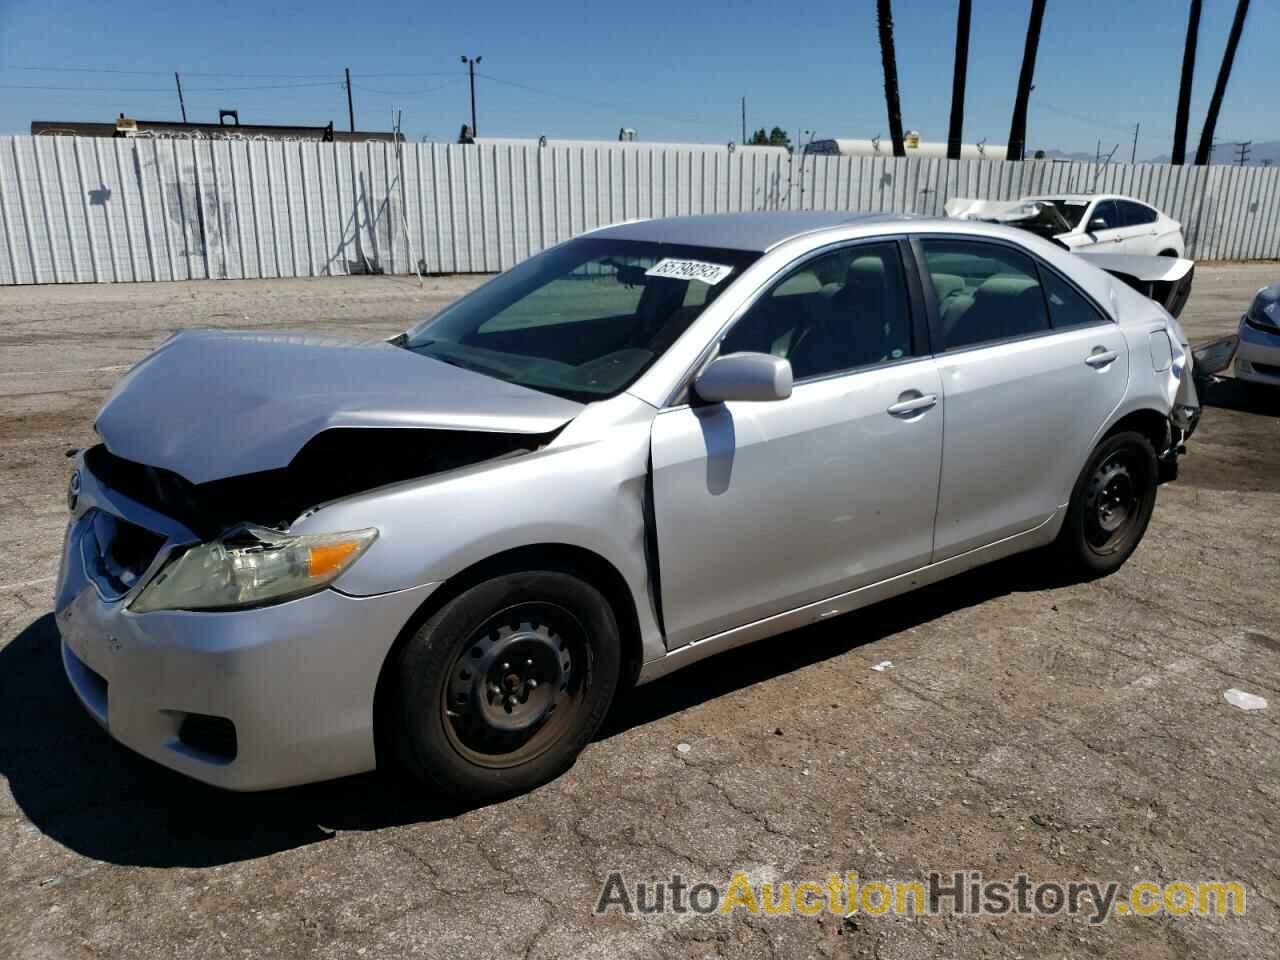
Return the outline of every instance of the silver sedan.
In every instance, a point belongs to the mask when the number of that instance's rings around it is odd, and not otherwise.
[[[648,682],[714,653],[849,611],[1014,553],[1045,547],[1063,570],[1087,579],[1115,571],[1137,547],[1196,415],[1184,336],[1166,310],[1070,252],[1021,230],[962,221],[800,213],[731,215],[638,222],[595,230],[528,260],[391,342],[368,344],[281,333],[188,332],[175,336],[124,376],[95,421],[102,443],[77,455],[56,605],[66,672],[84,707],[123,745],[194,778],[236,790],[271,788],[400,764],[432,791],[481,801],[525,790],[564,771],[593,736],[620,687]]]

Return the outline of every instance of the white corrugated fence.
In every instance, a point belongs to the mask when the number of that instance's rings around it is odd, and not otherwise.
[[[774,152],[629,144],[561,147],[228,140],[130,139],[0,136],[0,284],[325,276],[355,273],[488,272],[501,270],[550,245],[598,226],[634,218],[765,209],[813,209],[940,214],[948,198],[1011,199],[1046,192],[1113,192],[1143,199],[1182,222],[1191,255],[1199,259],[1280,258],[1280,167],[1188,166],[795,156]]]

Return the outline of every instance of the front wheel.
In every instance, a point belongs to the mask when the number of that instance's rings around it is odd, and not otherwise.
[[[1153,447],[1147,438],[1137,432],[1123,432],[1105,438],[1094,451],[1077,481],[1056,546],[1059,556],[1075,574],[1087,579],[1108,575],[1120,568],[1134,551],[1144,535],[1154,508],[1158,478],[1158,463]]]
[[[596,732],[611,702],[620,672],[620,643],[617,623],[609,604],[595,588],[572,575],[551,571],[532,571],[497,577],[466,590],[430,617],[403,646],[396,666],[396,688],[387,732],[406,771],[433,792],[467,802],[489,802],[521,792],[553,779],[568,768]]]

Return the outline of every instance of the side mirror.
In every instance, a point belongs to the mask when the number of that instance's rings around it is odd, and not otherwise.
[[[1109,229],[1109,225],[1105,219],[1099,217],[1092,219],[1089,223],[1088,231],[1092,233]]]
[[[744,352],[721,356],[711,362],[696,379],[693,386],[694,391],[701,400],[712,403],[735,401],[749,401],[760,402],[786,399],[792,392],[793,379],[791,366],[787,360],[763,353]]]

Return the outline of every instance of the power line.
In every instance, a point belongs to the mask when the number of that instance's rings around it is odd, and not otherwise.
[[[14,84],[0,84],[0,89],[16,89],[50,91],[96,93],[101,92],[124,93],[173,93],[172,88],[154,88],[108,87],[104,86],[84,87],[48,85]],[[261,90],[314,88],[333,86],[341,86],[342,81],[336,77],[332,80],[321,82],[231,86],[203,86],[186,88],[188,92],[227,92]]]
[[[16,71],[35,72],[90,73],[144,76],[169,76],[173,71],[161,70],[132,70],[109,68],[52,66],[8,66],[0,69]],[[203,72],[182,70],[189,76],[251,78],[284,79],[315,79],[331,76],[327,73],[315,74],[242,73],[238,72]]]
[[[464,79],[466,75],[456,75],[449,81],[426,88],[411,90],[390,90],[366,87],[361,88],[366,92],[392,96],[421,96],[439,91],[451,86]]]
[[[722,121],[709,119],[675,115],[640,109],[608,102],[579,97],[547,90],[508,80],[484,73],[477,72],[477,76],[491,81],[539,95],[582,104],[617,112],[650,116],[676,122],[701,125],[718,124]]]

